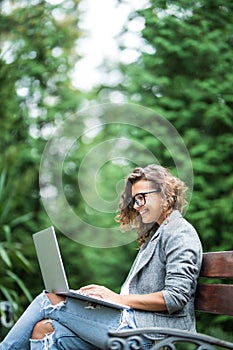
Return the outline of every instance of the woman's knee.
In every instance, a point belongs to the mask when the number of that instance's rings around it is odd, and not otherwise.
[[[66,297],[64,296],[59,295],[52,293],[46,293],[46,295],[50,301],[51,303],[51,304],[55,305],[61,302],[66,300]]]
[[[42,339],[48,334],[52,333],[54,330],[53,326],[52,325],[52,321],[49,319],[45,319],[36,323],[33,329],[31,338],[34,339]]]

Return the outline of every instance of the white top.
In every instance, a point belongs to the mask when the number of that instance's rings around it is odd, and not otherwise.
[[[120,293],[122,295],[129,295],[129,286],[133,276],[134,276],[134,272],[137,268],[142,258],[143,254],[144,251],[141,251],[138,255],[137,260],[133,269],[131,273],[131,275],[129,279],[127,280],[126,281],[123,285]]]

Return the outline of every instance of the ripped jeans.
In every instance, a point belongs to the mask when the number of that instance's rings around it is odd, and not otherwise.
[[[64,301],[56,305],[52,305],[45,292],[43,292],[35,298],[10,331],[0,345],[0,350],[53,350],[57,349],[64,350],[84,350],[105,349],[108,330],[114,330],[134,328],[136,327],[133,310],[131,309],[122,312],[121,310],[100,306],[93,308],[88,307],[87,302],[75,299],[68,298]],[[44,319],[52,324],[54,331],[50,334],[46,335],[44,339],[30,339],[35,324]]]

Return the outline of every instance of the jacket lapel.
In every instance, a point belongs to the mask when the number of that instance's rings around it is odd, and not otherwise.
[[[152,257],[155,249],[155,245],[156,245],[158,240],[157,239],[162,231],[161,226],[151,238],[150,241],[141,248],[134,262],[126,279],[126,280],[123,285],[127,283],[129,279],[132,280],[135,275],[147,264]]]
[[[163,231],[166,224],[171,221],[175,226],[179,223],[174,223],[181,218],[183,217],[177,209],[170,214],[169,218],[165,220],[159,228],[147,243],[140,250],[132,266],[124,284],[129,280],[131,281],[138,272],[149,262],[153,255],[155,250],[155,246],[157,245],[158,239],[160,235]]]

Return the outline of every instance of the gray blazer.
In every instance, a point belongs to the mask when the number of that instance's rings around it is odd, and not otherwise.
[[[158,327],[177,328],[186,330],[195,331],[195,321],[194,298],[197,281],[201,266],[202,258],[202,248],[200,240],[197,233],[192,225],[184,219],[178,210],[175,210],[162,224],[149,241],[141,248],[125,282],[129,281],[129,294],[146,294],[162,290],[168,311],[158,312],[135,310],[136,323],[138,327]]]

